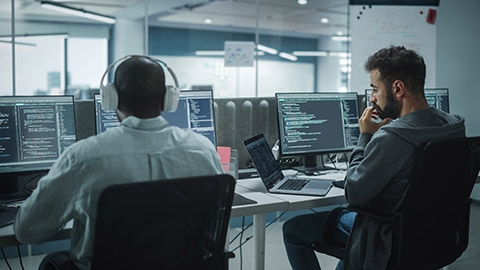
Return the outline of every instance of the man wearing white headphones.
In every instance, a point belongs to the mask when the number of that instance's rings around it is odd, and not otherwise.
[[[48,174],[38,182],[38,187],[24,203],[17,216],[14,226],[17,239],[23,243],[35,244],[51,240],[54,235],[59,232],[70,219],[74,220],[69,257],[79,269],[88,269],[92,255],[94,230],[98,198],[100,192],[110,185],[135,182],[220,174],[222,170],[215,148],[207,138],[190,131],[171,126],[161,115],[162,111],[175,111],[178,101],[178,83],[173,72],[165,65],[174,79],[176,86],[167,90],[165,83],[165,74],[159,63],[165,64],[157,59],[141,56],[127,56],[112,64],[103,75],[101,88],[103,104],[116,110],[122,126],[78,142],[67,149],[52,167]],[[116,63],[120,61],[113,84],[103,85],[103,79]]]

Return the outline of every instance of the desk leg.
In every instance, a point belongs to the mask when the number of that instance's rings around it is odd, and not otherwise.
[[[253,270],[264,270],[265,266],[265,233],[266,215],[264,214],[253,215],[253,227],[254,225],[253,232],[254,246],[253,253],[254,251],[253,258]]]

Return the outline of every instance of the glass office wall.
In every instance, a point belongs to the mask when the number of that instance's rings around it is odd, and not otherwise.
[[[0,1],[0,12],[1,16],[4,22],[0,24],[1,28],[0,36],[0,96],[6,95],[10,95],[12,92],[12,55],[11,32],[11,5],[10,1]]]
[[[107,66],[108,58],[108,42],[107,38],[94,38],[72,37],[67,39],[67,51],[66,55],[68,60],[67,63],[67,88],[66,93],[69,94],[74,95],[76,99],[93,99],[93,94],[99,93],[99,87],[101,75],[103,74]]]
[[[128,54],[147,54],[164,60],[175,72],[183,89],[213,89],[215,97],[233,97],[272,96],[277,92],[306,91],[347,91],[349,71],[348,45],[346,41],[338,40],[347,36],[348,0],[303,1],[299,0],[248,0],[226,1],[180,0],[151,1],[135,0],[123,0],[106,3],[96,3],[60,1],[56,5],[73,9],[81,9],[117,19],[114,23],[76,16],[57,9],[48,9],[39,2],[15,1],[15,27],[18,38],[35,46],[17,44],[17,74],[16,78],[18,94],[74,94],[76,98],[88,98],[97,91],[100,78],[108,63]],[[11,50],[8,43],[0,43],[1,92],[6,94],[11,93]],[[225,45],[229,42],[246,42],[248,65],[225,65]],[[0,5],[0,37],[9,38],[10,32],[9,1],[3,1]],[[63,43],[59,34],[65,35]],[[43,46],[47,40],[52,45]],[[166,82],[171,83],[169,75]]]

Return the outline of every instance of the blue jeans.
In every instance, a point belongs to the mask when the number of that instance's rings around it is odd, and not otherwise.
[[[297,216],[284,223],[283,228],[284,242],[290,264],[293,270],[321,270],[313,248],[313,244],[320,240],[322,230],[325,219],[329,212],[321,212],[310,214]],[[357,213],[344,210],[338,216],[337,228],[334,232],[333,238],[340,243],[346,243],[349,236]],[[336,268],[338,270],[343,270],[343,262],[341,259]]]

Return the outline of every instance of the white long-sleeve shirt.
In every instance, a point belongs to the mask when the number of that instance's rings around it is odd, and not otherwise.
[[[78,142],[68,148],[54,164],[47,175],[38,182],[38,186],[31,195],[23,204],[17,215],[14,228],[17,239],[23,243],[34,244],[48,241],[65,226],[68,221],[74,219],[70,251],[71,257],[80,269],[87,269],[91,260],[98,198],[101,191],[110,185],[144,181],[221,174],[222,170],[215,148],[208,139],[191,131],[169,126],[167,121],[161,116],[149,119],[141,119],[131,116],[123,121],[121,126]]]

